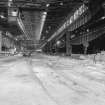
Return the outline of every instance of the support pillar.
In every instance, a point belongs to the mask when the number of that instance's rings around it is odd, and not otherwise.
[[[67,32],[66,35],[66,54],[67,56],[71,56],[72,52],[72,46],[70,42],[70,32]]]
[[[55,54],[57,54],[58,53],[58,48],[57,48],[57,45],[55,44]],[[55,42],[56,43],[56,42]]]
[[[51,52],[51,42],[48,42],[46,46],[46,51],[49,55]]]
[[[83,43],[84,49],[84,54],[87,54],[88,46],[89,48],[89,43],[87,41]]]
[[[2,31],[0,31],[0,54],[2,50]]]
[[[49,42],[49,51],[51,55],[52,53],[52,42]]]

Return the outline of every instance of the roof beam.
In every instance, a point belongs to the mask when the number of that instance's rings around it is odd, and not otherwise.
[[[81,24],[76,25],[79,26],[77,27],[73,27],[74,23],[86,12],[88,11],[88,7],[86,6],[84,5],[86,4],[82,4],[80,5],[77,7],[76,7],[74,11],[68,15],[67,20],[56,30],[57,31],[53,33],[50,38],[49,38],[45,41],[46,42],[42,44],[41,48],[45,46],[45,45],[56,37],[57,37],[61,34],[64,35],[61,33],[65,33],[65,30],[66,32],[69,28],[69,31],[73,31],[75,29],[81,26],[82,25],[83,25],[81,21]],[[83,22],[85,23],[88,21]]]
[[[74,29],[73,30],[71,25],[83,14],[83,13],[87,11],[88,9],[83,3],[82,5],[78,7],[79,8],[75,10],[73,14],[70,14],[68,18],[60,27],[61,28],[58,28],[56,32],[47,40],[50,41],[55,37],[59,35],[61,33],[66,29],[71,26],[71,28],[70,31],[73,31]]]

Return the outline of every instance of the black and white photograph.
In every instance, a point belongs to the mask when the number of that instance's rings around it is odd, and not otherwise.
[[[105,105],[105,0],[0,0],[0,105]]]

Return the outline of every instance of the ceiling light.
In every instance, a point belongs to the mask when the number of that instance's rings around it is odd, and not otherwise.
[[[12,11],[12,16],[17,16],[18,12],[16,11]]]
[[[103,19],[101,20],[105,19],[105,16],[104,16],[100,18]]]
[[[61,41],[59,40],[55,43],[58,45],[62,44],[61,43]]]
[[[46,30],[46,33],[48,33],[48,30]]]
[[[47,12],[43,12],[43,15],[47,15]]]
[[[84,4],[85,3],[88,3],[90,1],[88,0],[82,0]]]
[[[86,31],[89,32],[91,30],[87,29]]]
[[[47,27],[50,29],[51,29],[51,26]]]
[[[0,15],[0,18],[4,19],[5,17],[2,15]]]
[[[51,4],[46,4],[46,7],[49,7],[50,5]]]
[[[75,37],[75,34],[72,34],[74,35],[71,35],[70,39],[71,37],[71,39]]]
[[[63,5],[63,2],[61,2],[60,5]]]
[[[102,5],[105,10],[105,1]]]

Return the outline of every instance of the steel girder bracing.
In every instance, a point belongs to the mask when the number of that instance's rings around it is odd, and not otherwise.
[[[73,31],[80,27],[86,23],[90,20],[92,16],[89,10],[88,10],[83,14],[75,21],[74,21],[73,25],[72,23],[68,28],[67,26],[67,30],[66,28],[63,32],[60,33],[62,34],[58,35],[57,40],[60,38],[68,31],[72,32]]]
[[[17,19],[17,23],[19,26],[23,33],[24,34],[27,36],[27,31],[26,33],[25,27],[21,19],[20,15],[19,13],[19,17]]]
[[[99,37],[104,34],[105,34],[105,27],[100,27],[102,28],[95,29],[87,33],[81,35],[72,39],[71,40],[71,44],[74,45],[79,45],[85,43],[83,42],[88,42],[93,40]]]
[[[70,13],[66,21],[59,27],[55,33],[51,35],[51,37],[47,40],[50,41],[57,36],[58,36],[67,29],[71,29],[69,30],[72,31],[77,28],[86,23],[87,22],[87,18],[86,20],[84,16],[83,19],[84,21],[77,24],[76,20],[77,21],[87,10],[88,12],[88,7],[84,5],[86,4],[82,4],[82,5],[77,8],[79,9],[75,8],[77,9],[72,13]],[[88,17],[89,17],[89,16],[88,15]]]
[[[70,14],[68,16],[66,21],[52,34],[50,38],[48,38],[44,43],[43,41],[43,45],[42,43],[40,48],[43,48],[45,45],[56,37],[60,37],[66,33],[66,31],[69,31],[67,30],[72,31],[78,28],[88,22],[91,18],[91,14],[88,8],[85,4],[81,4],[80,6],[79,4],[79,7],[75,9],[75,10],[72,14],[70,11]]]
[[[0,29],[0,53],[2,50],[2,31]]]

